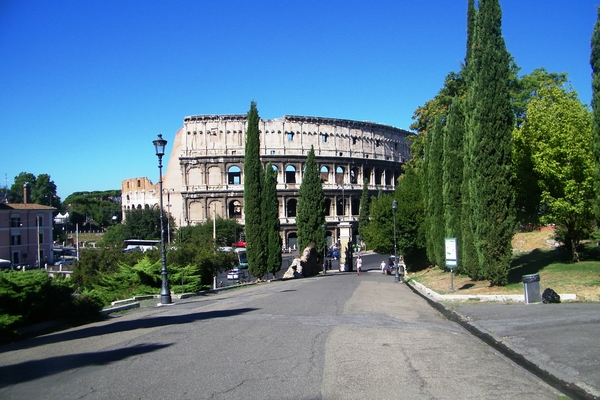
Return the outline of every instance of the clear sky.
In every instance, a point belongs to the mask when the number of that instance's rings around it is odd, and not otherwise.
[[[62,199],[76,191],[119,189],[123,179],[146,176],[158,182],[158,165],[152,142],[160,132],[168,140],[166,166],[172,142],[185,116],[201,114],[245,114],[255,99],[261,118],[270,119],[292,114],[378,122],[408,130],[414,110],[438,93],[448,72],[460,70],[465,53],[467,0],[369,1],[343,0],[265,1],[101,0],[0,0],[0,186],[11,185],[18,173],[49,174]],[[590,41],[600,0],[502,0],[503,32],[507,47],[524,75],[541,66],[552,72],[566,72],[585,105],[591,101]]]

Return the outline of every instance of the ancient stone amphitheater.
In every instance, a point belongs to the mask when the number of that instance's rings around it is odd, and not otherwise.
[[[308,152],[313,145],[320,170],[327,202],[327,235],[329,244],[339,242],[341,225],[349,227],[352,242],[357,244],[357,224],[359,205],[364,179],[368,179],[370,194],[393,191],[403,165],[410,157],[409,146],[406,139],[411,133],[405,130],[377,123],[318,117],[298,116],[285,116],[281,118],[260,121],[261,159],[264,165],[271,162],[278,173],[279,212],[284,246],[292,247],[296,244],[297,232],[295,221],[298,193]],[[184,118],[182,127],[177,132],[173,140],[166,136],[171,151],[163,182],[163,204],[180,226],[203,222],[215,215],[225,218],[238,218],[240,223],[244,224],[244,173],[243,168],[246,126],[246,115],[196,115]],[[123,210],[156,206],[159,202],[158,184],[154,184],[146,177],[122,180]]]

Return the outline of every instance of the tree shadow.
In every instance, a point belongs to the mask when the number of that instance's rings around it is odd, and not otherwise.
[[[48,344],[73,340],[89,337],[110,334],[138,329],[151,328],[170,325],[183,324],[210,319],[234,316],[256,310],[256,308],[241,308],[237,309],[210,311],[179,315],[144,318],[122,321],[117,319],[112,323],[107,323],[97,326],[91,326],[80,329],[75,329],[39,337],[34,338],[0,347],[0,353],[17,350],[31,348]]]
[[[459,288],[457,289],[460,290],[465,290],[470,288],[476,285],[473,283],[468,283],[466,284],[465,284]]]
[[[113,350],[68,355],[28,361],[21,363],[10,365],[0,367],[0,387],[21,383],[70,370],[92,365],[104,365],[131,357],[158,350],[170,346],[170,344],[143,344],[135,346]]]
[[[531,250],[531,252],[514,257],[511,263],[511,269],[508,275],[508,283],[520,283],[522,280],[522,276],[537,273],[549,265],[556,262],[569,262],[569,255],[562,249],[543,250],[537,249]]]

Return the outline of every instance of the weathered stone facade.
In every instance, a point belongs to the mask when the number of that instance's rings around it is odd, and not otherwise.
[[[356,230],[363,179],[369,178],[369,189],[372,194],[393,191],[403,163],[411,157],[406,138],[411,132],[377,123],[316,117],[286,116],[277,119],[260,121],[261,159],[265,166],[270,161],[278,172],[277,188],[280,201],[279,210],[283,238],[285,246],[294,246],[296,239],[295,219],[297,200],[307,153],[313,145],[322,176],[324,192],[327,198],[327,233],[329,243],[337,242],[339,235],[337,225],[342,221],[351,223]],[[172,148],[166,173],[163,179],[163,203],[179,225],[195,224],[206,220],[216,214],[224,218],[236,217],[244,223],[243,190],[243,169],[246,123],[246,115],[199,115],[184,117],[183,126],[169,144]],[[123,210],[158,205],[158,186],[144,178],[134,178],[122,181]]]

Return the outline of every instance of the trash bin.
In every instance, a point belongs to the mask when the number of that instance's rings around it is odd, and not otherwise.
[[[532,274],[528,275],[522,275],[522,281],[524,284],[524,294],[526,303],[534,303],[542,301],[541,294],[540,283],[540,279],[539,274]]]

